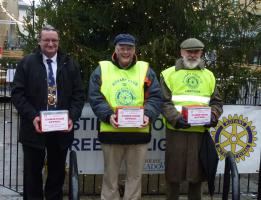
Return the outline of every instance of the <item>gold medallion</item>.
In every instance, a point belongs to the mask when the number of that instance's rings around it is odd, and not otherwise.
[[[55,105],[56,103],[56,98],[57,100],[56,95],[56,87],[54,86],[52,87],[48,86],[48,105]]]
[[[56,95],[50,94],[48,94],[48,105],[55,105],[56,103]]]
[[[48,94],[51,94],[56,93],[56,86],[51,86],[53,87],[49,86],[48,87]]]

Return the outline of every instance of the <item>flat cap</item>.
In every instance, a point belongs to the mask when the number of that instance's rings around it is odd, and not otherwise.
[[[199,40],[195,38],[190,38],[185,40],[181,43],[180,47],[181,49],[188,50],[202,50],[204,48],[204,44]]]
[[[129,34],[119,34],[115,37],[114,41],[114,45],[121,44],[125,44],[133,46],[135,46],[136,42],[136,41],[135,37]]]

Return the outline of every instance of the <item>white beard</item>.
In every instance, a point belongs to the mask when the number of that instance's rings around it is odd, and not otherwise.
[[[201,58],[199,58],[193,61],[189,60],[185,57],[183,57],[183,63],[185,67],[185,68],[192,69],[196,68],[199,64],[201,62]]]

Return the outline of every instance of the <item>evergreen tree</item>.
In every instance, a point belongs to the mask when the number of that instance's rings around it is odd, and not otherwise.
[[[258,18],[253,14],[255,6],[255,1],[249,1],[249,4],[242,5],[230,0],[156,0],[82,0],[41,0],[41,6],[36,9],[38,20],[35,31],[38,32],[43,23],[49,23],[56,27],[60,32],[61,39],[60,43],[63,49],[74,56],[80,62],[84,75],[84,79],[87,84],[90,74],[98,64],[98,60],[110,59],[114,47],[112,43],[114,37],[119,33],[132,33],[137,39],[138,58],[149,62],[158,75],[164,69],[175,64],[175,60],[179,57],[179,44],[185,39],[189,37],[194,37],[198,38],[204,42],[206,47],[205,52],[213,57],[207,62],[212,70],[220,80],[224,90],[229,96],[236,94],[237,89],[231,78],[241,80],[242,77],[251,76],[251,72],[247,69],[238,68],[246,63],[249,50],[255,48],[258,44],[253,30]],[[37,40],[29,35],[28,46]],[[32,33],[29,25],[27,30]]]

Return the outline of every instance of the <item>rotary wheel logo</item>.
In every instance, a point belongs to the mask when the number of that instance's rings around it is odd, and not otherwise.
[[[187,86],[192,89],[196,89],[198,86],[200,81],[199,77],[196,76],[192,74],[186,76],[184,81]]]
[[[219,121],[218,125],[215,127],[215,131],[211,131],[211,134],[214,140],[216,148],[221,160],[223,160],[224,159],[227,152],[230,151],[235,155],[236,162],[240,162],[240,159],[244,161],[246,156],[250,158],[250,153],[254,151],[252,148],[256,146],[255,141],[257,140],[256,135],[255,126],[252,126],[252,122],[247,120],[249,119],[247,117],[243,119],[243,115],[237,116],[239,115],[234,115],[233,118],[230,114],[228,117],[229,118],[223,117],[222,121]]]
[[[122,89],[116,92],[116,99],[117,105],[131,105],[133,102],[135,98],[133,93],[130,90],[126,89]]]

